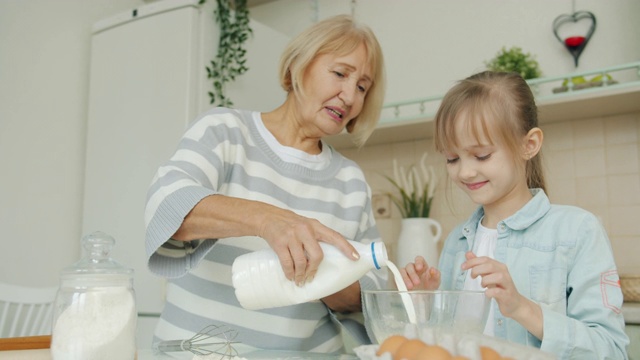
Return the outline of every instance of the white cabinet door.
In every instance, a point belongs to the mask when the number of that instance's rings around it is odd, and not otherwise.
[[[201,25],[197,1],[165,1],[144,6],[135,11],[119,15],[96,24],[92,41],[89,105],[83,221],[83,235],[99,230],[108,233],[117,240],[112,256],[116,261],[135,270],[134,286],[137,296],[137,306],[139,312],[160,312],[163,302],[163,281],[147,271],[144,247],[144,208],[147,189],[158,166],[169,158],[189,121],[195,118],[198,107],[199,88],[197,78],[202,72],[199,34]]]

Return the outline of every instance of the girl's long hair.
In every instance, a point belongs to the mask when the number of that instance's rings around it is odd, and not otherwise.
[[[542,165],[542,155],[540,151],[522,166],[523,145],[522,138],[532,129],[538,127],[537,108],[531,89],[524,79],[516,73],[485,71],[469,77],[459,82],[449,90],[443,99],[435,118],[435,130],[434,139],[436,151],[443,152],[458,145],[458,141],[455,130],[457,120],[463,112],[466,116],[467,121],[466,128],[478,139],[485,136],[492,144],[499,143],[505,145],[512,153],[513,161],[525,172],[528,188],[542,188],[546,193],[546,187]]]

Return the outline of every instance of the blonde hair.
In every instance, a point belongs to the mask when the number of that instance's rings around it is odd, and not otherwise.
[[[466,116],[467,122],[466,126],[477,140],[484,135],[491,144],[499,143],[504,145],[512,152],[514,161],[521,169],[521,163],[517,161],[523,151],[521,139],[532,129],[538,127],[537,110],[534,97],[526,81],[517,73],[485,71],[471,76],[459,82],[447,92],[436,114],[434,139],[436,150],[442,152],[458,145],[458,139],[455,131],[456,123],[463,112]],[[523,168],[529,188],[541,188],[546,191],[545,181],[542,166],[541,152],[527,161]]]
[[[362,44],[366,46],[368,56],[367,61],[371,67],[373,83],[367,92],[361,113],[347,124],[347,131],[352,134],[354,143],[359,146],[363,145],[374,130],[378,122],[382,108],[386,83],[382,50],[375,35],[369,27],[356,23],[352,17],[347,15],[338,15],[319,22],[304,31],[291,41],[283,53],[280,60],[280,83],[283,89],[288,92],[293,92],[296,97],[304,96],[303,89],[305,71],[315,58],[320,55],[327,54],[346,55],[354,51]]]

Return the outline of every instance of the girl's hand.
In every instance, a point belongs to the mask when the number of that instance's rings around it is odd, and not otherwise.
[[[518,292],[506,265],[488,257],[478,257],[471,252],[467,252],[465,256],[467,260],[461,266],[462,270],[471,270],[471,278],[482,277],[481,286],[486,288],[485,296],[495,299],[502,314],[517,321],[534,335],[542,340],[542,328],[543,324],[541,308],[537,304],[523,296]]]
[[[415,263],[410,263],[400,270],[403,279],[408,290],[435,290],[439,287],[441,278],[440,277],[440,271],[434,267],[429,267],[425,260],[422,256],[417,256],[415,259]]]
[[[471,252],[467,252],[465,256],[467,260],[462,265],[462,270],[470,270],[472,279],[482,276],[481,286],[486,288],[486,297],[495,298],[502,314],[509,317],[519,309],[522,303],[525,298],[517,291],[506,265],[488,257],[478,257]]]

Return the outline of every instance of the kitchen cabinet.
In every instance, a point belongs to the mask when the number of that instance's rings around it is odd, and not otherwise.
[[[253,359],[270,360],[288,359],[307,360],[358,360],[358,356],[348,354],[330,355],[325,354],[321,355],[317,353],[265,351],[256,351],[255,353],[247,354],[247,358]],[[41,349],[39,350],[28,350],[0,351],[0,360],[51,360],[52,358],[49,349]],[[150,349],[145,348],[137,351],[136,360],[174,360],[178,359],[191,360],[196,356],[188,352],[175,352],[167,354],[157,353]],[[202,356],[197,358],[213,358],[218,359],[219,357]]]
[[[535,96],[538,107],[538,116],[541,126],[548,123],[584,119],[636,112],[640,112],[640,62],[615,67],[549,78],[539,79],[530,82],[535,93],[538,87],[546,87],[540,90],[542,94]],[[443,95],[428,98],[404,101],[386,104],[379,125],[364,146],[369,146],[395,142],[408,141],[431,138],[433,134],[434,117]],[[637,74],[626,74],[630,80],[611,85],[596,87],[568,92],[553,94],[550,87],[561,83],[563,79],[581,75],[592,75],[622,70],[635,72]],[[338,149],[346,149],[355,147],[348,134],[344,133],[328,138],[327,142]],[[405,109],[410,115],[406,116],[399,114]],[[430,107],[426,110],[421,109]]]

